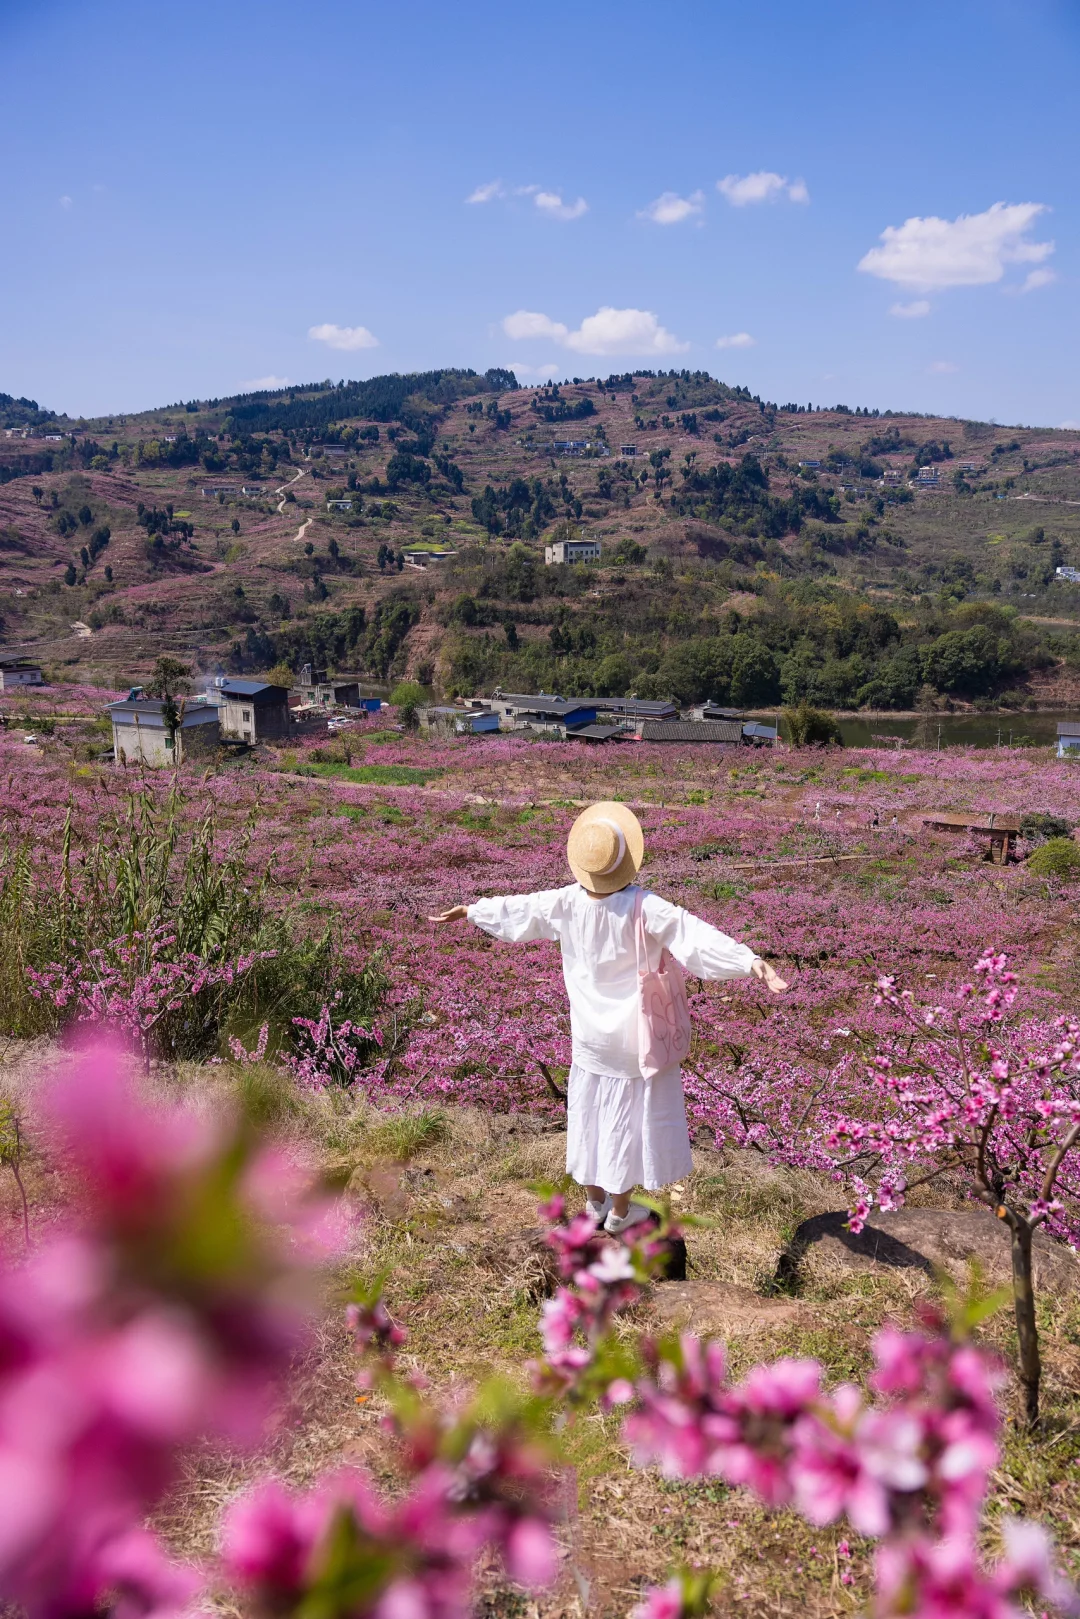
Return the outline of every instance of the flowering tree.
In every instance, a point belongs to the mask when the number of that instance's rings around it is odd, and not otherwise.
[[[907,1191],[948,1172],[962,1175],[976,1198],[993,1210],[1010,1232],[1020,1374],[1028,1422],[1037,1420],[1041,1369],[1033,1287],[1032,1240],[1040,1225],[1074,1246],[1080,1235],[1080,1077],[1080,1022],[1064,1016],[1051,1025],[1028,1017],[1008,1026],[1005,1020],[1018,988],[1002,954],[986,952],[975,965],[975,982],[962,984],[949,1006],[916,1007],[911,991],[898,991],[892,977],[879,979],[875,1004],[892,1014],[872,1063],[876,1116],[837,1119],[828,1130],[827,1149],[844,1154],[835,1162],[852,1180],[855,1197],[850,1224],[858,1232],[876,1196],[863,1177],[875,1175],[877,1200],[884,1209],[902,1206]]]
[[[629,1408],[623,1431],[638,1465],[658,1464],[669,1478],[717,1477],[752,1490],[768,1507],[793,1507],[817,1527],[846,1520],[856,1532],[880,1540],[876,1565],[879,1615],[884,1619],[913,1614],[939,1619],[1020,1619],[1015,1597],[1034,1595],[1075,1612],[1077,1596],[1055,1569],[1049,1537],[1038,1525],[1015,1521],[1005,1527],[1005,1557],[989,1572],[981,1566],[979,1540],[990,1474],[999,1459],[1000,1418],[994,1396],[1003,1376],[995,1361],[970,1341],[969,1331],[984,1310],[973,1300],[951,1327],[939,1313],[924,1308],[917,1331],[885,1327],[873,1340],[876,1367],[867,1393],[847,1383],[826,1392],[819,1362],[792,1358],[754,1367],[740,1384],[728,1381],[723,1345],[688,1334],[641,1342],[638,1367],[628,1375],[625,1349],[612,1344],[612,1316],[640,1296],[640,1280],[656,1267],[656,1238],[648,1233],[615,1252],[600,1250],[592,1221],[582,1216],[550,1233],[565,1281],[543,1314],[546,1359],[533,1369],[538,1387],[598,1391],[603,1405]],[[636,1619],[685,1619],[699,1611],[707,1588],[698,1579],[677,1579],[649,1594]]]

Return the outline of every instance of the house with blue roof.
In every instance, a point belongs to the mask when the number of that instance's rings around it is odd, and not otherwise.
[[[253,745],[260,741],[277,739],[289,735],[288,689],[258,680],[223,676],[214,678],[206,693],[208,701],[216,705],[222,739]]]

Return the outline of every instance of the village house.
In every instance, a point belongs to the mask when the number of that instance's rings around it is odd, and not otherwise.
[[[601,556],[601,547],[600,542],[584,539],[558,541],[545,547],[545,565],[581,563],[599,561]]]
[[[658,720],[679,718],[679,708],[670,700],[645,700],[629,697],[598,697],[587,699],[595,704],[598,712],[604,715],[615,715],[627,719],[638,720],[649,719]]]
[[[0,654],[0,693],[6,693],[32,686],[40,686],[44,683],[40,666],[29,659],[17,654]]]
[[[289,730],[288,689],[256,680],[228,677],[216,677],[206,693],[208,703],[216,705],[222,738],[249,744],[286,736]]]
[[[1060,582],[1065,583],[1080,583],[1080,568],[1065,565],[1055,567],[1055,579]]]
[[[215,751],[220,739],[218,708],[202,699],[178,700],[179,718],[174,730],[166,725],[166,703],[162,700],[143,697],[140,688],[134,688],[127,699],[107,705],[112,723],[114,757],[116,764],[139,763],[154,767],[180,766],[188,758],[207,758]]]
[[[641,742],[656,743],[686,743],[741,744],[743,740],[743,727],[740,722],[729,720],[706,721],[684,720],[643,720],[639,726],[638,735]]]
[[[298,686],[291,689],[290,696],[296,696],[301,706],[322,708],[337,707],[359,708],[361,704],[359,686],[361,677],[354,675],[336,675],[329,678],[325,670],[313,669],[311,665],[303,665]]]
[[[500,716],[501,729],[556,734],[564,737],[578,727],[595,724],[597,720],[596,699],[567,699],[547,694],[507,694],[498,689],[489,702],[490,709]]]
[[[405,548],[402,554],[406,564],[417,567],[424,567],[433,562],[443,560],[456,554],[453,548],[424,546],[419,546],[414,548]]]
[[[919,487],[929,487],[936,488],[939,483],[938,467],[932,465],[920,467],[913,483]]]
[[[1064,721],[1057,724],[1057,757],[1062,759],[1075,757],[1080,758],[1080,721]]]
[[[328,499],[326,503],[327,510],[350,511],[353,509],[353,502],[352,498],[342,497]]]
[[[418,710],[418,717],[422,728],[447,734],[461,735],[480,734],[497,734],[500,729],[500,715],[490,710],[474,705],[469,707],[432,705]]]

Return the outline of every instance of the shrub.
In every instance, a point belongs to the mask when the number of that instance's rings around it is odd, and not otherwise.
[[[160,804],[149,789],[129,794],[123,812],[99,819],[93,842],[78,836],[71,810],[60,853],[26,839],[0,838],[0,925],[7,947],[0,959],[0,1031],[22,1037],[51,1031],[72,1019],[119,1021],[149,1054],[197,1059],[226,1048],[231,1036],[249,1037],[267,1023],[271,1053],[287,1054],[304,1043],[295,1018],[317,1018],[329,997],[340,1016],[366,1026],[372,1024],[388,984],[379,956],[351,965],[330,926],[318,937],[303,932],[297,914],[270,910],[268,873],[253,877],[248,856],[255,823],[252,818],[222,854],[212,811],[191,827],[181,794],[174,788]]]
[[[804,698],[795,708],[785,708],[784,714],[789,740],[793,746],[800,747],[814,744],[843,743],[839,727],[831,715],[808,704]]]
[[[1027,862],[1027,868],[1040,877],[1054,877],[1065,880],[1072,878],[1080,869],[1080,846],[1070,837],[1058,836],[1050,838],[1034,851]]]

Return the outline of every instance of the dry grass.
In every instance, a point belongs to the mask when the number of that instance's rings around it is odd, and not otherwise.
[[[538,1352],[537,1305],[547,1279],[529,1244],[538,1224],[529,1181],[562,1178],[564,1140],[549,1124],[466,1109],[414,1109],[390,1115],[339,1096],[300,1098],[255,1073],[216,1068],[161,1075],[161,1083],[210,1100],[240,1082],[260,1115],[349,1181],[365,1213],[359,1250],[336,1283],[387,1271],[387,1304],[409,1330],[407,1361],[424,1372],[437,1393],[461,1392],[494,1372],[523,1384],[523,1363]],[[711,1565],[723,1576],[718,1613],[808,1619],[863,1611],[870,1593],[870,1547],[852,1536],[853,1560],[837,1557],[842,1532],[814,1530],[791,1514],[766,1514],[749,1496],[718,1483],[672,1483],[629,1466],[616,1419],[584,1413],[561,1435],[568,1467],[558,1485],[566,1563],[557,1589],[536,1601],[506,1586],[492,1566],[479,1571],[480,1609],[485,1615],[521,1619],[626,1615],[642,1588],[680,1560]],[[810,1175],[771,1170],[750,1154],[701,1152],[686,1183],[672,1191],[675,1206],[708,1222],[690,1233],[690,1280],[714,1288],[730,1305],[725,1333],[733,1371],[781,1354],[810,1354],[822,1359],[830,1381],[866,1376],[873,1333],[886,1316],[904,1322],[933,1285],[922,1272],[851,1274],[834,1261],[810,1258],[800,1268],[794,1296],[775,1297],[776,1262],[801,1219],[837,1205],[834,1187]],[[301,1365],[264,1453],[258,1458],[195,1455],[162,1521],[174,1544],[188,1556],[210,1551],[219,1510],[253,1473],[267,1470],[302,1483],[330,1464],[363,1462],[388,1489],[396,1480],[392,1445],[381,1430],[379,1399],[357,1403],[353,1361],[338,1307],[331,1301],[319,1338]],[[1024,1514],[1048,1524],[1071,1561],[1080,1550],[1080,1301],[1045,1298],[1040,1302],[1046,1364],[1044,1428],[1034,1437],[1010,1429],[991,1505],[990,1548],[1001,1512]],[[49,1166],[39,1159],[30,1165],[40,1219],[55,1202]],[[632,1333],[666,1316],[663,1283],[623,1328]],[[1015,1353],[1010,1318],[1004,1313],[987,1324],[986,1336],[1009,1361]],[[15,1215],[8,1188],[0,1181],[3,1215]]]

